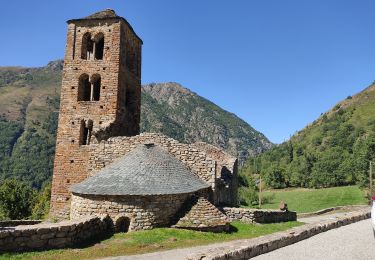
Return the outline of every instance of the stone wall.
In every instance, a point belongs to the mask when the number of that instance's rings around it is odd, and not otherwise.
[[[33,225],[38,224],[42,222],[41,220],[10,220],[6,221],[0,221],[0,228],[5,227],[13,227],[21,225]]]
[[[203,151],[211,158],[215,160],[217,164],[216,167],[215,194],[214,201],[215,205],[237,206],[238,201],[237,197],[238,189],[238,162],[237,158],[214,146],[203,142],[198,142],[193,144],[198,150]]]
[[[221,208],[222,212],[229,217],[231,221],[238,220],[247,223],[275,223],[291,221],[297,221],[297,216],[296,212],[291,211],[269,210],[254,209],[236,208],[225,207]]]
[[[105,196],[83,195],[73,195],[72,196],[71,215],[70,213],[71,219],[79,219],[85,216],[101,214],[108,214],[112,219],[116,219],[119,215],[127,217],[130,221],[129,231],[143,230],[150,229],[161,226],[170,226],[173,221],[178,211],[186,200],[191,194],[168,195],[150,196]]]
[[[113,221],[107,216],[98,217],[94,216],[75,221],[65,221],[58,223],[46,223],[31,225],[18,226],[8,230],[0,231],[0,251],[32,251],[44,249],[63,248],[80,245],[78,244],[93,239],[98,239],[113,232]]]

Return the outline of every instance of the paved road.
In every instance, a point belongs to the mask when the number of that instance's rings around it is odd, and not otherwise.
[[[251,259],[258,260],[299,260],[303,259],[314,260],[375,260],[375,240],[372,232],[370,220],[365,220],[346,226],[345,226],[322,233],[297,243]]]
[[[375,241],[371,229],[371,225],[369,220],[363,221],[346,226],[323,233],[293,245],[273,251],[282,255],[274,255],[271,253],[251,259],[271,259],[284,260],[282,259],[292,260],[296,259],[301,260],[307,259],[332,260],[336,259],[345,260],[347,259],[354,260],[368,259],[375,260]],[[105,258],[109,260],[185,260],[189,255],[217,248],[230,246],[237,243],[241,243],[241,240],[233,241],[189,248],[176,249],[140,255]],[[299,221],[307,223],[317,223],[329,219],[333,219],[347,215],[349,213],[335,213],[299,219]],[[319,243],[315,242],[315,247],[308,245],[307,249],[303,249],[303,243],[301,249],[292,249],[302,243],[317,239],[321,242]],[[340,253],[338,258],[334,258],[335,256],[328,251],[335,251],[342,252],[341,247],[348,249],[349,252],[353,251],[347,258]],[[357,257],[354,252],[360,253],[364,250],[362,257]],[[289,257],[289,250],[285,254],[283,250],[288,250],[292,248]],[[318,258],[314,258],[316,253]],[[325,234],[328,234],[327,239]],[[349,250],[354,248],[356,250]]]

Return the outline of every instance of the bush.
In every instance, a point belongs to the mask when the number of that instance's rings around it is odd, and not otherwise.
[[[246,187],[240,187],[239,190],[239,201],[240,205],[249,206],[257,205],[258,203],[258,193],[254,188]]]
[[[0,212],[3,212],[3,218],[8,219],[23,219],[28,218],[31,214],[32,209],[34,204],[36,193],[32,188],[25,184],[21,182],[14,179],[5,180],[0,187]]]

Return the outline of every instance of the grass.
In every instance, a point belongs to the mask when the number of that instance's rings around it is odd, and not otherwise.
[[[277,209],[281,200],[287,203],[289,210],[297,211],[299,213],[313,212],[330,207],[350,205],[367,204],[367,200],[364,192],[358,186],[346,186],[344,187],[337,187],[321,189],[297,189],[279,190],[265,191],[263,194],[267,196],[274,194],[274,198],[271,203],[262,205],[262,208],[273,209]]]
[[[55,250],[51,250],[42,252],[16,253],[0,254],[0,259],[90,259],[114,256],[137,254],[184,247],[188,247],[232,240],[257,237],[288,229],[304,224],[300,222],[288,222],[284,223],[256,225],[250,224],[246,224],[239,222],[233,222],[232,225],[233,232],[229,233],[219,233],[201,232],[177,229],[159,228],[147,231],[134,232],[130,233],[120,233],[116,234],[110,238],[99,243],[79,248]]]

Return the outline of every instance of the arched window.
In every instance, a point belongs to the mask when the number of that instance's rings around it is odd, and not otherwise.
[[[101,78],[99,74],[94,74],[91,78],[92,88],[92,92],[91,101],[99,101],[100,97],[101,82]]]
[[[82,39],[81,54],[81,58],[86,60],[90,60],[93,54],[94,48],[94,43],[91,38],[91,34],[87,32],[87,33],[84,34]]]
[[[95,37],[94,39],[95,47],[94,46],[95,52],[95,59],[97,60],[101,60],[103,59],[104,49],[104,37],[103,33],[98,33]]]
[[[82,74],[79,79],[78,94],[78,101],[99,101],[100,97],[101,81],[101,77],[99,74],[95,74],[91,76],[91,82],[88,75],[86,74]]]
[[[89,145],[90,143],[91,136],[92,132],[93,124],[92,120],[86,120],[88,121],[82,120],[81,119],[80,133],[80,137],[79,144],[82,145]]]
[[[83,74],[79,77],[78,96],[78,101],[90,101],[91,99],[91,84],[89,80],[89,76],[87,74]]]

